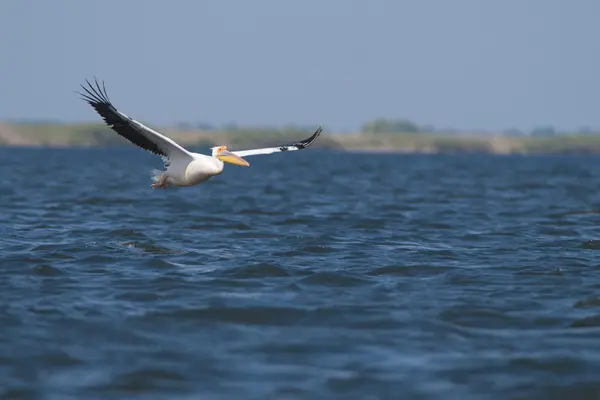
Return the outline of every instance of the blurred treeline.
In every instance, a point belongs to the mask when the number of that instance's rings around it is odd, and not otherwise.
[[[461,131],[448,128],[437,128],[430,125],[419,125],[407,119],[389,119],[381,118],[364,123],[359,132],[336,132],[323,125],[324,131],[314,147],[340,150],[433,153],[494,153],[498,154],[529,153],[600,153],[600,133],[585,127],[573,132],[563,132],[548,126],[541,126],[526,132],[514,128],[499,132],[473,131]],[[294,125],[278,126],[239,126],[232,123],[217,127],[206,123],[182,123],[172,127],[149,126],[189,148],[203,149],[217,145],[226,145],[232,149],[252,148],[287,144],[311,136],[318,124],[301,126]],[[131,145],[101,122],[87,123],[64,123],[41,121],[0,122],[0,145],[41,146],[59,147],[98,146],[109,147]]]

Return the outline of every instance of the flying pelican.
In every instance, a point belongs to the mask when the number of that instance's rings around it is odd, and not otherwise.
[[[224,162],[246,167],[250,165],[243,157],[247,156],[305,149],[315,141],[322,131],[320,125],[310,138],[290,144],[276,147],[234,151],[229,151],[226,146],[211,147],[212,152],[211,156],[188,151],[171,139],[151,129],[117,110],[109,99],[103,82],[101,87],[95,79],[95,87],[86,80],[88,87],[81,85],[85,93],[78,92],[87,103],[91,105],[102,118],[106,124],[118,134],[141,148],[161,156],[166,171],[152,170],[152,188],[182,187],[194,186],[222,173],[224,166]]]

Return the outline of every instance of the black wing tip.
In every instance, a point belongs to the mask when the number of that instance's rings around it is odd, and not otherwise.
[[[313,138],[315,139],[321,134],[323,130],[322,125],[319,125],[318,127],[311,137],[311,139]]]
[[[294,146],[298,147],[299,149],[303,149],[313,144],[316,140],[321,134],[323,130],[322,125],[319,125],[313,134],[308,138],[300,141],[296,143],[294,143]]]
[[[104,81],[99,82],[97,78],[94,75],[94,80],[95,86],[87,79],[85,79],[85,83],[87,83],[87,87],[82,84],[79,86],[86,92],[84,93],[76,91],[81,97],[85,101],[92,105],[104,104],[105,105],[112,105],[109,99],[106,89]]]
[[[294,148],[298,150],[304,149],[312,145],[320,135],[323,129],[321,125],[319,125],[315,132],[308,138],[289,144],[277,147],[281,151],[287,151]]]

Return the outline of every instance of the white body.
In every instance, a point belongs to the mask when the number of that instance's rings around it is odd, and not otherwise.
[[[164,176],[167,184],[173,186],[177,186],[181,187],[192,186],[199,184],[208,180],[212,177],[221,174],[224,168],[224,162],[215,157],[208,156],[203,154],[195,153],[191,153],[193,158],[191,160],[185,159],[176,159],[170,162],[166,171],[154,171],[153,181],[158,182],[162,175]]]

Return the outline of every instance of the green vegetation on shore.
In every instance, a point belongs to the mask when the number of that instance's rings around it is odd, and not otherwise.
[[[571,133],[557,132],[550,128],[540,128],[528,134],[513,131],[498,133],[476,133],[434,130],[430,127],[420,127],[407,120],[392,121],[386,120],[375,120],[365,124],[360,133],[338,133],[329,131],[326,126],[320,139],[315,143],[314,147],[351,151],[418,153],[481,153],[504,154],[537,154],[600,153],[600,134],[588,131]],[[102,123],[98,122],[77,124],[45,123],[0,123],[0,146],[90,147],[131,146],[129,142],[119,136]],[[231,126],[217,129],[208,127],[196,128],[189,126],[174,128],[155,128],[185,146],[192,148],[206,148],[215,145],[226,145],[232,148],[251,148],[278,145],[292,142],[309,136],[316,127],[248,128]]]

